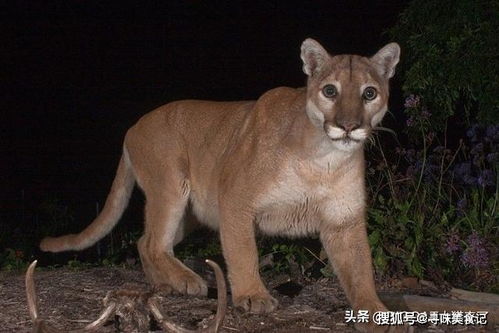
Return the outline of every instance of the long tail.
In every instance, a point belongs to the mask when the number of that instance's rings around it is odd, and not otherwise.
[[[70,234],[58,237],[47,237],[42,240],[40,245],[41,251],[58,252],[73,250],[81,250],[91,246],[108,234],[117,223],[121,217],[127,205],[134,186],[135,180],[126,148],[125,148],[118,167],[116,175],[102,211],[94,221],[80,233],[76,234]]]

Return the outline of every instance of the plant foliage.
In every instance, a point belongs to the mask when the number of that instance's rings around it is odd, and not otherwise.
[[[480,122],[491,121],[497,122],[499,118],[499,45],[498,41],[499,31],[499,2],[495,0],[413,0],[402,13],[398,22],[389,32],[392,39],[400,43],[403,53],[401,66],[403,79],[403,90],[407,95],[412,94],[419,96],[424,107],[432,111],[434,116],[431,125],[440,130],[448,117],[454,114],[464,118],[476,117]]]

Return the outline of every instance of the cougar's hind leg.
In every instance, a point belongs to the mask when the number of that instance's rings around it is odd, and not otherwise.
[[[172,189],[172,183],[167,186],[161,187],[161,193],[146,190],[145,227],[145,232],[138,243],[138,248],[143,266],[146,276],[153,285],[167,290],[171,289],[177,292],[192,295],[207,295],[207,284],[196,274],[189,269],[184,264],[174,257],[173,251],[173,247],[178,240],[178,230],[186,209],[188,198],[188,190],[185,189],[185,184]]]

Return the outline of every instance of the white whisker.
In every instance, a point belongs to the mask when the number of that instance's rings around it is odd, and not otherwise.
[[[329,137],[334,140],[341,139],[345,137],[346,136],[346,132],[342,129],[338,127],[335,127],[331,125],[326,125],[326,132]]]
[[[360,129],[353,130],[350,134],[349,137],[355,140],[362,141],[366,139],[368,137],[369,133],[366,129],[362,128],[358,128]]]

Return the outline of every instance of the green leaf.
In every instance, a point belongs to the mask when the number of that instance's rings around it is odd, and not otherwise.
[[[378,247],[375,251],[374,262],[375,267],[381,271],[382,272],[384,272],[386,269],[387,265],[387,261],[386,256],[384,252],[382,247]]]
[[[375,231],[371,233],[368,237],[369,243],[371,247],[376,247],[379,242],[381,233],[380,232],[379,230],[375,230]]]

